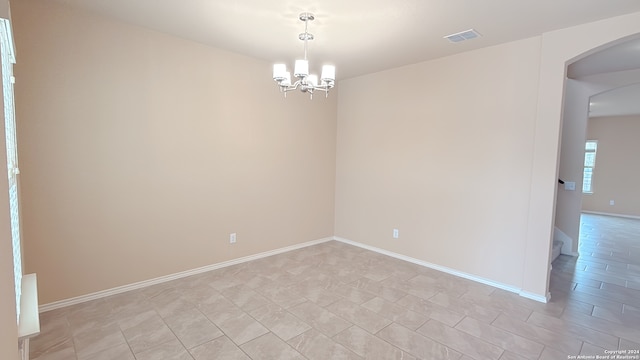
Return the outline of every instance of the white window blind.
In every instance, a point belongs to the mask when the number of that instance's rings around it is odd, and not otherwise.
[[[0,54],[2,65],[3,101],[5,124],[8,175],[9,195],[10,217],[13,249],[14,273],[16,300],[17,321],[19,321],[20,315],[22,272],[21,248],[17,176],[19,174],[18,165],[16,131],[14,104],[14,92],[13,85],[14,81],[13,72],[13,65],[15,62],[13,43],[9,21],[5,19],[0,19]]]

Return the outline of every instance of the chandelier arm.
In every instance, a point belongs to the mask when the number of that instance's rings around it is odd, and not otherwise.
[[[283,92],[287,92],[296,90],[301,84],[301,83],[300,79],[293,84],[286,86],[288,85],[280,85],[280,90]]]

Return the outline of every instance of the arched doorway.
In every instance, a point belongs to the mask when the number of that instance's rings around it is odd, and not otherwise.
[[[544,34],[541,43],[540,81],[538,91],[538,100],[532,166],[532,175],[526,245],[522,287],[522,295],[544,301],[550,300],[549,279],[551,266],[550,259],[556,206],[557,184],[563,111],[564,107],[567,65],[575,61],[601,49],[626,40],[631,36],[640,33],[640,12],[571,28],[564,29]]]

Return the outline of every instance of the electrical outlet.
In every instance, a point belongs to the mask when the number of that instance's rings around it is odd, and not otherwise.
[[[615,205],[615,201],[614,200],[610,200],[609,204],[612,206]]]
[[[399,230],[397,229],[393,229],[393,237],[394,239],[398,239],[399,237]]]
[[[232,244],[236,243],[236,233],[231,233],[229,239],[229,243]]]

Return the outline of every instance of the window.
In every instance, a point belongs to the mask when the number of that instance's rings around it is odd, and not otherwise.
[[[592,182],[593,171],[595,167],[596,160],[597,144],[597,140],[587,140],[585,144],[584,172],[583,177],[583,185],[582,189],[583,193],[593,193],[593,189]]]
[[[13,71],[13,65],[15,62],[14,51],[10,26],[7,19],[0,19],[0,59],[2,66],[3,103],[4,111],[8,174],[10,218],[12,237],[14,268],[14,273],[16,300],[16,310],[19,322],[20,314],[22,272],[20,228],[18,201],[18,187],[17,174],[19,174],[17,156],[16,130],[14,106]]]

